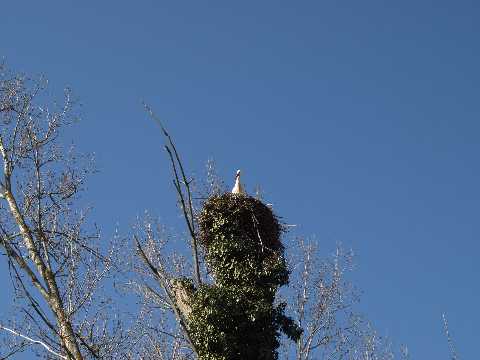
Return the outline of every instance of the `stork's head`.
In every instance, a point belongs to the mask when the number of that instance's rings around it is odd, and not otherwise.
[[[241,171],[239,170],[237,170],[236,174],[236,178],[240,177],[240,175]]]

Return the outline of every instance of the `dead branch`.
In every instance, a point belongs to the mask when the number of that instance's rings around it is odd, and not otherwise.
[[[191,237],[192,245],[192,253],[194,265],[194,276],[197,286],[201,285],[200,268],[200,262],[198,254],[198,246],[197,237],[195,229],[195,221],[193,209],[193,200],[190,185],[191,181],[188,180],[181,160],[174,143],[169,133],[168,133],[160,120],[149,106],[144,103],[144,107],[151,117],[160,127],[167,141],[165,148],[169,156],[173,173],[174,173],[174,186],[180,201],[184,218]],[[177,170],[177,165],[180,170],[180,176]],[[185,188],[186,195],[183,193]]]

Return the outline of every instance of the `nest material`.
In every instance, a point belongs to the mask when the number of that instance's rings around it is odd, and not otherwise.
[[[200,243],[205,251],[205,259],[209,268],[212,272],[218,285],[223,286],[249,284],[269,288],[273,291],[279,286],[285,285],[288,281],[288,271],[283,254],[284,249],[280,239],[282,229],[277,218],[270,208],[257,199],[242,195],[227,193],[219,196],[214,196],[206,201],[199,217],[200,233]]]
[[[270,208],[257,199],[242,195],[227,193],[221,195],[212,197],[205,202],[199,219],[200,229],[200,242],[207,249],[212,242],[218,241],[220,233],[235,238],[254,242],[260,251],[265,249],[283,251],[283,247],[280,241],[282,228],[277,218]]]

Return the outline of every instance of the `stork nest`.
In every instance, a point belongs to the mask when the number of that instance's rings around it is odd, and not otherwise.
[[[282,228],[277,218],[270,208],[259,200],[248,196],[230,193],[226,193],[221,195],[211,197],[204,203],[202,211],[199,218],[200,232],[200,242],[207,249],[212,242],[218,241],[218,234],[228,234],[232,238],[241,239],[244,241],[250,241],[256,245],[260,251],[264,248],[271,250],[279,250],[283,251],[283,246],[280,241]]]
[[[287,284],[289,274],[283,254],[284,248],[280,240],[282,228],[277,218],[270,208],[257,199],[243,195],[227,193],[222,195],[210,197],[205,203],[199,217],[200,234],[199,241],[205,251],[205,257],[207,264],[214,275],[216,283],[220,285],[227,285],[252,282],[257,285],[273,288]]]

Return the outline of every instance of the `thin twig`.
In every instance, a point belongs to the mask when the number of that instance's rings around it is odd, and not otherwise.
[[[37,344],[42,346],[49,352],[57,356],[62,359],[68,360],[68,358],[67,357],[56,352],[43,342],[42,341],[33,339],[14,330],[10,328],[4,326],[0,324],[0,329],[2,329],[16,336],[18,336],[22,338],[35,344]]]
[[[452,359],[453,360],[458,360],[458,356],[456,352],[455,346],[452,338],[450,334],[447,319],[445,313],[442,314],[442,315],[444,326],[444,330],[447,337],[447,341],[448,341],[451,353]]]

